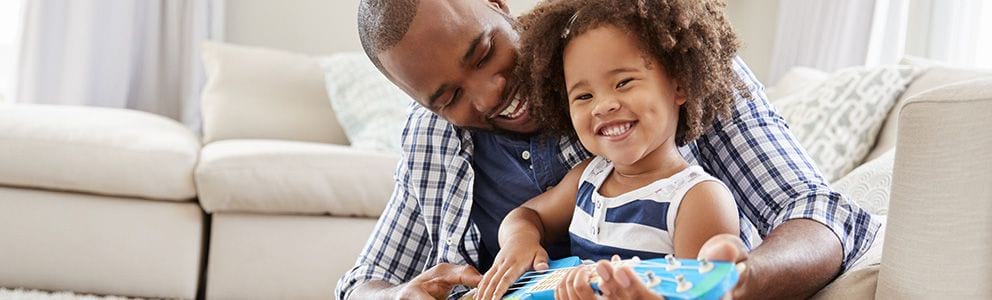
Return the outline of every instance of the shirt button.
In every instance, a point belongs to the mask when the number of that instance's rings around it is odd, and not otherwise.
[[[522,152],[521,157],[525,160],[529,160],[531,156],[531,154],[530,152],[525,150],[525,151]]]
[[[453,238],[449,237],[446,241],[446,244],[449,246],[454,246],[455,242]]]

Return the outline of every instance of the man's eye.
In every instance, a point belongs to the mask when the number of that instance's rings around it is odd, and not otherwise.
[[[592,99],[592,95],[587,93],[586,94],[582,94],[575,97],[574,99],[577,100],[587,100]]]
[[[489,45],[489,46],[483,56],[479,61],[477,64],[477,68],[480,68],[485,65],[485,64],[491,57],[495,49],[494,40],[490,40]]]
[[[456,88],[452,93],[452,95],[448,102],[443,106],[442,105],[442,109],[446,108],[451,105],[455,103],[455,101],[457,101],[460,96],[462,92],[460,88]]]
[[[632,81],[633,81],[633,78],[628,78],[621,81],[617,84],[616,88],[621,88],[625,86]]]

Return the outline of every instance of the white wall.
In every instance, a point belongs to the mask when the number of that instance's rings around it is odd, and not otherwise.
[[[224,40],[231,43],[276,48],[315,55],[319,55],[343,51],[361,51],[357,34],[356,15],[359,0],[225,0],[225,22]],[[536,4],[537,0],[507,0],[513,13],[517,14],[527,11]]]
[[[778,18],[778,10],[779,0],[727,0],[727,14],[736,31],[742,43],[741,56],[762,82],[768,87],[774,82],[767,82],[771,66],[771,59]]]
[[[316,55],[320,55],[343,51],[360,51],[355,16],[357,10],[358,0],[225,0],[225,42],[282,49]],[[774,40],[779,0],[728,0],[727,13],[743,44],[741,55],[761,80],[766,81],[770,67],[772,48]],[[508,0],[508,5],[516,16],[531,9],[538,1],[534,0]]]
[[[357,51],[361,49],[357,34],[356,20],[357,0],[227,0],[225,4],[225,18],[224,41],[232,43],[282,49],[316,55],[351,50]]]

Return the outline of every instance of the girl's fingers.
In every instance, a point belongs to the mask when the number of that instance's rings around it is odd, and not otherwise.
[[[578,273],[573,279],[573,286],[575,291],[578,298],[582,300],[594,300],[595,294],[590,285],[590,281],[592,276],[592,271],[586,267],[582,267]]]
[[[495,273],[493,269],[489,271],[493,273],[493,275],[488,282],[485,290],[481,291],[480,295],[482,296],[482,299],[496,299],[493,294],[495,291],[497,280],[501,279],[506,271],[507,267],[502,264],[498,265],[494,265],[493,268],[495,268]]]
[[[519,278],[521,273],[524,273],[519,268],[513,267],[509,267],[507,271],[503,273],[503,275],[499,281],[495,285],[493,292],[493,299],[500,299],[507,291],[507,290],[517,278]]]

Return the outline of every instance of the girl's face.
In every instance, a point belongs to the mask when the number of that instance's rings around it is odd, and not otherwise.
[[[572,39],[564,51],[563,61],[565,82],[569,99],[570,116],[580,141],[592,153],[603,156],[617,164],[631,165],[667,144],[673,145],[678,122],[679,107],[685,102],[685,98],[663,69],[662,65],[639,49],[637,39],[614,26],[603,26],[588,31]]]

